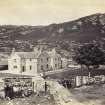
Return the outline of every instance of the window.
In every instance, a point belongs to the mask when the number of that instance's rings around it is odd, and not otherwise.
[[[14,66],[15,70],[17,67],[18,66]]]
[[[57,68],[57,64],[55,64],[55,68]]]
[[[41,65],[41,70],[44,70],[43,65]]]
[[[30,66],[30,70],[32,70],[32,66]]]
[[[22,72],[25,72],[25,66],[22,66]]]
[[[47,61],[49,61],[49,58],[47,58]]]
[[[46,66],[47,70],[49,67],[48,63]]]
[[[31,61],[32,61],[31,57],[30,60]]]

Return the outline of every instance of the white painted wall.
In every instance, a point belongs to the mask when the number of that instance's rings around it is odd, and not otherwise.
[[[16,54],[15,53],[11,55],[10,56],[8,59],[8,70],[9,72],[14,74],[19,73],[20,73],[21,69],[21,61],[20,57]],[[14,66],[15,66],[15,67],[14,68]],[[17,66],[17,67],[16,68],[16,66]]]
[[[14,54],[11,55],[8,59],[8,69],[9,73],[18,74],[32,74],[33,75],[37,73],[37,59],[34,58],[30,60],[32,61],[29,60],[31,59],[21,59],[18,55],[14,53]],[[25,67],[25,71],[23,73],[22,69],[22,65],[23,66]],[[17,66],[17,68],[14,68],[14,66]],[[30,71],[30,67],[31,65],[31,69]]]
[[[61,56],[58,54],[57,54],[55,50],[52,50],[52,55],[45,51],[41,51],[38,57],[39,58],[22,58],[15,52],[11,52],[13,53],[9,56],[8,61],[8,66],[9,70],[7,70],[11,73],[14,73],[19,74],[17,73],[22,74],[31,74],[33,75],[37,73],[46,72],[52,70],[56,70],[54,71],[61,69]],[[24,72],[22,68],[24,66],[25,68]],[[43,65],[43,71],[41,68]],[[30,68],[31,65],[31,70]]]
[[[76,86],[81,86],[82,84],[82,76],[76,76],[75,80]]]
[[[24,60],[26,61],[25,65],[24,65],[26,68],[25,72],[22,72],[22,74],[27,74],[30,75],[28,74],[32,75],[36,75],[37,73],[37,59],[30,59],[32,60],[29,59]],[[31,65],[31,70],[30,68]]]
[[[68,65],[67,60],[66,58],[65,58],[61,58],[62,62],[62,68],[67,68],[67,63]]]
[[[61,58],[62,57],[58,56],[58,54],[54,54],[56,55],[51,56],[51,65],[54,71],[55,69],[55,71],[61,69]]]

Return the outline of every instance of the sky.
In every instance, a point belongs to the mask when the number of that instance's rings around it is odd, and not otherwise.
[[[46,25],[54,23],[61,23],[77,19],[81,17],[82,17],[93,14],[98,13],[105,13],[105,0],[0,0],[0,24],[8,25],[35,25],[33,26],[40,25]]]

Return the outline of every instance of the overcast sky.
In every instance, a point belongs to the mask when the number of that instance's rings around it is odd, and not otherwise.
[[[0,24],[6,24],[23,25],[44,25],[54,23],[62,23],[62,22],[74,20],[81,17],[96,13],[105,13],[105,0],[0,0]]]

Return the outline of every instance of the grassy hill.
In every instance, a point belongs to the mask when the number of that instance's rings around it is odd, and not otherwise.
[[[32,49],[32,46],[36,45],[36,43],[41,41],[44,42],[50,42],[50,44],[54,44],[56,42],[62,41],[63,44],[65,40],[66,41],[70,42],[71,41],[76,41],[77,43],[82,42],[82,43],[91,41],[92,40],[98,40],[105,39],[105,14],[94,14],[89,16],[83,17],[82,18],[72,21],[66,22],[58,24],[51,24],[47,26],[25,26],[7,25],[1,25],[0,28],[0,51],[10,51],[10,49],[14,47],[20,50]]]

